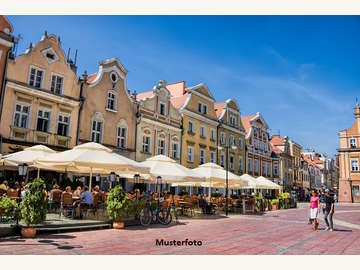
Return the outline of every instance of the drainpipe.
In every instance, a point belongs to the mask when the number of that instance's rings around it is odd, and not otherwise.
[[[83,95],[83,90],[84,86],[87,82],[87,78],[88,76],[86,71],[85,71],[80,80],[81,84],[80,85],[80,92],[79,96],[80,104],[78,116],[77,129],[76,136],[76,140],[75,144],[78,145],[79,141],[80,126],[81,112],[82,114],[83,105],[85,101],[85,97]]]
[[[137,136],[138,132],[138,126],[141,120],[141,115],[139,110],[139,106],[140,106],[138,102],[136,100],[136,91],[134,91],[134,97],[136,108],[136,119],[135,136],[135,150],[134,159],[136,162],[137,150],[137,144],[138,140]]]
[[[184,131],[183,122],[183,118],[181,118],[181,124],[180,129],[181,127],[180,140],[180,164],[182,164],[182,154],[183,148],[182,143],[183,145],[183,139],[182,141]]]

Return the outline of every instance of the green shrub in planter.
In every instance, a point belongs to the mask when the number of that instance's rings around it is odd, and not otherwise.
[[[18,205],[16,201],[9,198],[5,196],[1,197],[0,198],[0,214],[5,216],[9,218],[11,217],[15,217],[17,209],[18,209]]]
[[[126,209],[126,212],[127,216],[135,216],[135,217],[139,215],[142,210],[144,209],[146,202],[145,200],[139,199],[138,200],[128,201]]]
[[[127,215],[128,203],[128,199],[126,194],[123,190],[121,186],[122,185],[118,185],[109,191],[107,199],[107,212],[109,217],[114,221],[119,221]]]
[[[279,204],[279,200],[277,199],[272,199],[271,201],[271,205],[278,205]]]
[[[46,192],[46,188],[45,183],[42,179],[38,178],[33,180],[33,181],[30,185],[29,191],[27,192],[20,205],[21,212],[21,216],[27,226],[34,224],[39,224],[43,222],[46,218],[47,211]]]

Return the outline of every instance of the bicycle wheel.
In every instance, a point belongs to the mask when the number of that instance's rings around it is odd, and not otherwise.
[[[166,225],[170,224],[172,220],[172,217],[171,213],[170,208],[166,208],[168,209],[160,209],[157,213],[157,220],[158,220],[160,224]]]
[[[149,226],[151,222],[152,218],[152,213],[150,209],[146,207],[147,208],[145,208],[140,212],[139,217],[140,222],[142,226]]]

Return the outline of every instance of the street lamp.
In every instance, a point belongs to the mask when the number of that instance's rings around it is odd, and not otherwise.
[[[222,151],[224,147],[226,154],[225,160],[226,158],[226,167],[225,165],[226,173],[226,180],[225,197],[225,213],[227,217],[228,215],[228,199],[229,189],[228,187],[229,183],[228,179],[229,167],[229,152],[230,148],[234,150],[236,150],[236,146],[234,145],[229,146],[229,145],[225,144],[227,145],[219,146],[218,145],[218,150]]]
[[[24,181],[24,179],[27,173],[28,167],[29,166],[25,163],[21,164],[18,165],[18,170],[19,176],[22,176],[22,180]]]

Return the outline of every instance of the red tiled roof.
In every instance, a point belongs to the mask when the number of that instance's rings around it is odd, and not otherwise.
[[[276,153],[276,154],[280,154],[284,152],[283,151],[275,145],[270,142],[270,144],[272,151]]]
[[[145,99],[150,97],[153,96],[153,91],[148,91],[146,92],[138,93],[136,96],[136,100],[138,101],[142,100],[146,100]]]
[[[177,109],[181,108],[184,104],[188,96],[187,92],[186,94],[180,96],[174,97],[173,96],[170,100],[173,106]]]
[[[272,135],[270,142],[271,143],[276,146],[279,145],[284,145],[285,141],[285,139],[279,135]]]
[[[166,87],[169,91],[171,95],[171,96],[175,97],[183,95],[186,93],[185,82],[186,81],[180,81],[182,82],[171,83],[166,85]]]
[[[216,103],[214,106],[214,108],[217,118],[219,119],[224,108],[225,104],[224,102],[220,103]]]
[[[92,83],[95,79],[97,75],[97,72],[94,73],[89,75],[88,76],[87,81],[88,83]]]
[[[247,134],[249,131],[251,126],[250,123],[251,119],[255,117],[255,115],[251,115],[247,116],[242,116],[241,119],[243,126]]]

